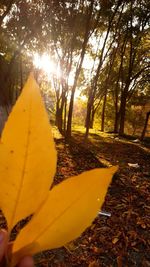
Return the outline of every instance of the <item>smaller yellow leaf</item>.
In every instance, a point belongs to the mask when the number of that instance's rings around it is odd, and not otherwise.
[[[62,246],[79,236],[93,221],[102,205],[113,174],[117,171],[117,167],[112,167],[110,168],[96,169],[85,172],[75,177],[68,179],[56,186],[51,190],[47,199],[43,205],[33,217],[27,226],[22,229],[15,242],[13,248],[14,257],[13,264],[16,264],[21,257],[29,253],[33,254],[43,250],[55,248]]]

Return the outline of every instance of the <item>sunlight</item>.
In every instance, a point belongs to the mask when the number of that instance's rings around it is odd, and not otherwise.
[[[36,67],[42,70],[46,73],[48,77],[52,74],[57,73],[58,75],[58,70],[55,64],[51,59],[49,55],[45,53],[42,55],[41,56],[37,53],[35,53],[33,57],[33,63],[35,66]]]
[[[68,84],[69,86],[73,86],[74,82],[74,76],[71,72],[68,79]]]
[[[41,70],[46,74],[48,79],[50,80],[52,79],[52,75],[55,74],[59,80],[60,77],[61,79],[62,73],[62,71],[60,65],[57,65],[55,64],[47,53],[45,53],[41,55],[37,53],[36,52],[33,56],[33,63],[35,67]],[[83,101],[86,101],[87,99],[87,97],[83,95],[81,95],[81,90],[77,89],[76,88],[75,97],[75,101],[76,101],[80,99]],[[74,74],[75,73],[71,72],[68,78],[68,84],[71,88],[73,86],[74,82]],[[70,93],[68,97],[69,99],[70,95]],[[89,65],[89,64],[86,64],[86,66]],[[87,63],[87,61],[85,62]]]
[[[56,65],[51,58],[49,54],[45,53],[41,55],[37,53],[35,53],[33,57],[33,63],[35,67],[41,70],[46,74],[48,79],[51,80],[53,74],[57,76],[58,79],[61,78],[62,74],[62,71],[60,65]],[[83,95],[81,95],[81,90],[77,88],[75,92],[75,101],[77,101],[79,99],[83,100],[81,101],[86,101],[87,99],[87,97]],[[74,74],[75,73],[71,72],[68,78],[68,84],[71,88],[73,86],[74,82]],[[87,69],[91,67],[91,62],[87,57],[83,65],[85,65]],[[68,97],[69,99],[70,95],[70,93]]]
[[[83,95],[81,95],[81,90],[77,89],[76,88],[75,95],[75,101],[78,101],[79,99],[83,101],[87,101],[87,96]]]
[[[40,55],[37,53],[35,53],[33,57],[33,63],[36,68],[40,69],[45,72],[45,73],[49,79],[51,79],[51,75],[54,74],[59,78],[62,76],[62,71],[60,65],[56,65],[47,53],[42,54],[44,55]],[[74,74],[72,73],[70,73],[68,80],[68,84],[69,86],[73,86],[74,82]]]

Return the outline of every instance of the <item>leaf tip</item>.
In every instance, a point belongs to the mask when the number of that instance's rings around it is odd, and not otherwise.
[[[111,167],[110,168],[112,175],[113,175],[118,171],[119,167],[120,166],[116,165]]]

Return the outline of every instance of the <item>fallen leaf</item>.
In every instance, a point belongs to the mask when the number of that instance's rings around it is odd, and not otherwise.
[[[118,267],[122,267],[123,266],[122,257],[120,254],[117,258],[117,265]]]
[[[93,261],[90,263],[89,263],[88,267],[100,267],[97,261],[93,260],[95,261]]]
[[[112,241],[113,244],[116,244],[119,240],[119,238],[115,237]]]

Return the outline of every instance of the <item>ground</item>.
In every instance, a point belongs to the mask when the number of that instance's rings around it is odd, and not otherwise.
[[[120,139],[111,134],[103,134],[99,132],[92,132],[88,141],[84,141],[84,136],[82,132],[77,130],[73,132],[73,137],[69,143],[65,142],[64,138],[59,135],[55,128],[54,130],[55,141],[58,154],[58,162],[57,173],[55,177],[55,184],[60,182],[66,178],[80,173],[86,170],[104,166],[119,165],[119,170],[114,177],[108,192],[102,210],[112,213],[110,217],[99,215],[95,220],[90,228],[86,230],[80,238],[63,248],[45,252],[37,258],[38,263],[37,266],[76,267],[116,267],[150,267],[150,238],[148,236],[150,225],[150,209],[149,204],[150,198],[149,194],[150,166],[150,150],[139,143],[135,143],[124,139]],[[127,165],[130,163],[139,165],[135,167]]]
[[[73,131],[73,137],[69,143],[65,142],[64,138],[59,134],[55,127],[53,130],[58,154],[58,162],[57,173],[55,177],[54,184],[56,184],[71,176],[75,175],[87,170],[99,167],[105,167],[113,165],[119,165],[119,170],[114,177],[111,185],[108,191],[102,210],[111,213],[110,217],[98,215],[91,227],[84,232],[81,237],[76,240],[65,247],[58,249],[44,252],[36,256],[36,267],[97,267],[150,267],[150,239],[149,235],[150,221],[150,198],[149,194],[150,166],[150,149],[137,142],[133,142],[126,139],[120,139],[112,134],[103,134],[97,131],[92,130],[88,141],[84,141],[84,134],[79,130]]]

